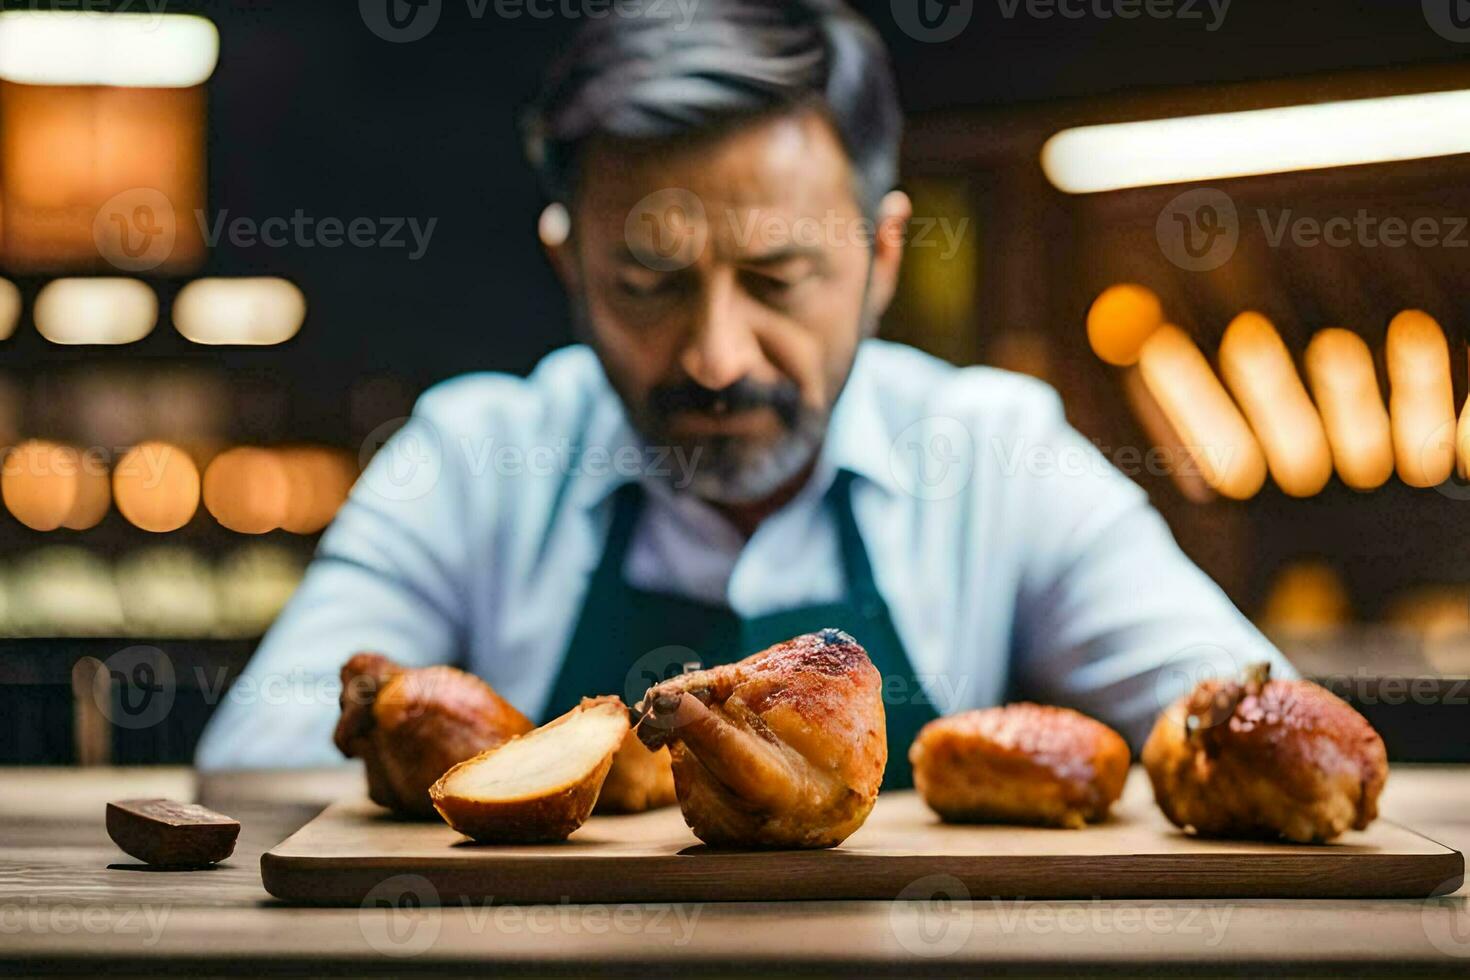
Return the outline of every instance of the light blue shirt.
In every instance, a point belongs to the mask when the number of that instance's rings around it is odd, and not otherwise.
[[[864,341],[808,486],[745,540],[706,502],[671,489],[697,460],[644,448],[592,351],[579,345],[550,354],[528,378],[480,373],[445,382],[424,394],[408,424],[375,456],[323,540],[304,581],[217,712],[201,741],[197,762],[206,769],[331,763],[339,665],[357,651],[378,651],[408,665],[461,663],[532,717],[544,708],[602,550],[617,486],[641,479],[650,491],[623,572],[634,586],[725,604],[744,617],[838,599],[844,592],[836,528],[822,497],[839,469],[852,470],[854,514],[900,637],[927,695],[942,713],[995,704],[1015,695],[1076,707],[1112,724],[1138,745],[1161,709],[1200,679],[1234,673],[1252,661],[1269,660],[1280,675],[1292,676],[1290,666],[1180,550],[1144,493],[1066,422],[1057,393],[1035,379],[984,367],[958,368],[902,345]],[[645,651],[607,651],[630,662]]]

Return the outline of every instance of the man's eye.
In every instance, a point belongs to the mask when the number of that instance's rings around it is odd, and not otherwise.
[[[776,275],[754,272],[746,272],[744,278],[750,291],[758,296],[773,297],[778,297],[790,291],[800,284],[805,277],[800,276]]]
[[[626,275],[618,277],[617,284],[618,289],[626,295],[634,297],[650,297],[672,292],[677,286],[674,277],[657,275],[649,276],[630,276]]]

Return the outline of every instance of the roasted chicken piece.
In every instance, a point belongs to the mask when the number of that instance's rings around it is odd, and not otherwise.
[[[1155,725],[1142,754],[1159,806],[1172,823],[1205,836],[1284,839],[1304,843],[1329,841],[1350,828],[1364,830],[1377,815],[1377,800],[1387,777],[1386,749],[1380,737],[1358,712],[1324,688],[1303,680],[1269,680],[1269,664],[1253,668],[1243,681],[1206,680],[1168,709]]]
[[[675,677],[651,688],[644,697],[638,734],[648,748],[670,747],[676,788],[683,815],[696,836],[710,845],[763,848],[816,848],[837,846],[863,823],[875,802],[887,760],[886,729],[879,674],[858,642],[840,630],[828,629],[789,640],[738,662]]]
[[[1120,735],[1102,723],[1068,708],[1019,703],[999,707],[974,710],[930,722],[922,729],[908,752],[918,792],[929,806],[945,821],[1036,824],[1075,828],[1104,819],[1123,789],[1130,761],[1128,745]]]
[[[344,756],[364,759],[370,799],[403,816],[432,816],[436,813],[429,797],[429,787],[452,766],[533,727],[530,721],[479,678],[448,666],[407,669],[380,654],[359,653],[342,667],[341,713],[333,740]]]
[[[623,814],[643,812],[673,804],[677,799],[669,749],[665,746],[651,752],[631,730],[623,740],[615,756],[596,803],[595,813]]]

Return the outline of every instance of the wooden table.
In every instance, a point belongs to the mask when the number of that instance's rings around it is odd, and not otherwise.
[[[278,905],[260,887],[258,857],[330,801],[359,784],[355,770],[231,774],[197,781],[188,769],[11,769],[0,769],[0,972],[158,975],[321,973],[444,974],[445,968],[509,975],[889,974],[902,976],[985,973],[1258,974],[1266,970],[1299,974],[1470,974],[1470,917],[1465,893],[1428,901],[1314,901],[824,902],[640,906],[449,907],[423,910],[297,909]],[[102,826],[105,799],[152,795],[193,798],[242,819],[244,828],[234,857],[215,870],[183,873],[143,871],[112,845]],[[1385,795],[1384,813],[1460,850],[1470,850],[1470,767],[1396,767]]]

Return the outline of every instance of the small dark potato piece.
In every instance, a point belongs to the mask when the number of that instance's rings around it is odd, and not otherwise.
[[[106,808],[106,824],[109,835],[121,850],[147,864],[166,867],[197,867],[216,863],[232,855],[240,830],[240,822],[199,805],[164,799],[110,801]]]

